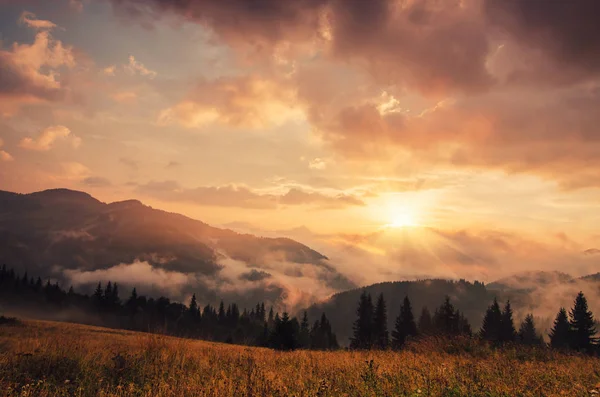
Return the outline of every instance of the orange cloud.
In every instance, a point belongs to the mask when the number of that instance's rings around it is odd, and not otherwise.
[[[76,148],[81,144],[81,139],[71,133],[71,132],[67,127],[61,126],[53,126],[45,129],[41,132],[37,138],[26,137],[21,140],[19,146],[25,149],[37,151],[47,151],[51,149],[55,142],[59,139],[69,139],[73,147]]]

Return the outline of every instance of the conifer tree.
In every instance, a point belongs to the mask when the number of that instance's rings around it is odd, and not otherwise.
[[[520,326],[518,337],[520,343],[527,345],[541,345],[543,342],[543,338],[538,333],[535,326],[534,319],[532,314],[528,314],[523,321]]]
[[[503,343],[516,341],[515,340],[517,334],[514,324],[512,308],[508,299],[503,310],[501,319],[499,341]]]
[[[420,334],[427,335],[431,334],[433,331],[433,327],[432,318],[428,308],[424,306],[421,312],[419,319],[418,327],[418,331]]]
[[[500,342],[500,337],[502,318],[502,313],[500,307],[496,298],[494,298],[492,305],[490,305],[486,311],[483,321],[481,329],[479,333],[480,337],[485,340],[493,342]]]
[[[304,311],[301,323],[300,324],[299,340],[299,344],[301,348],[310,348],[310,327],[307,313],[308,312]]]
[[[449,296],[446,296],[444,302],[436,311],[434,315],[433,321],[436,331],[442,334],[449,335],[458,334],[458,318],[454,307],[450,301]]]
[[[225,309],[224,307],[224,303],[221,299],[219,306],[218,313],[218,320],[220,324],[224,323],[226,315]]]
[[[107,302],[107,303],[111,301],[112,297],[112,285],[111,281],[108,281],[104,291],[104,301]]]
[[[103,297],[104,297],[102,286],[100,282],[99,282],[97,287],[93,295],[93,299],[96,305],[100,305],[103,301]]]
[[[569,347],[571,328],[568,318],[567,312],[565,308],[560,308],[560,309],[556,317],[552,328],[549,334],[550,342],[550,347],[558,349],[565,349]]]
[[[392,333],[392,348],[399,349],[403,347],[408,337],[413,337],[417,335],[417,327],[415,322],[411,304],[407,295],[405,297],[401,306],[399,315],[396,319],[394,329]]]
[[[375,308],[373,320],[373,333],[374,347],[384,350],[388,347],[389,341],[389,334],[387,326],[387,310],[386,305],[383,294],[380,294]]]
[[[355,349],[371,349],[373,342],[373,308],[371,296],[364,290],[360,297],[358,306],[356,311],[357,317],[353,326],[353,336],[351,339],[350,348]]]
[[[588,310],[587,300],[582,292],[579,292],[575,300],[573,308],[570,313],[570,326],[572,331],[570,334],[570,345],[574,350],[591,352],[596,339],[594,337],[596,333],[595,323],[592,312]]]

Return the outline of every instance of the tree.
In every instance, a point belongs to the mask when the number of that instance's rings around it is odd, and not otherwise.
[[[502,313],[500,307],[496,298],[494,298],[492,305],[490,305],[486,311],[483,321],[481,329],[479,333],[480,337],[485,340],[493,342],[500,342],[500,337],[502,318]]]
[[[523,321],[520,326],[518,334],[518,338],[521,343],[527,345],[540,345],[543,343],[543,339],[541,335],[539,335],[536,329],[533,316],[532,314],[528,314]]]
[[[384,299],[383,294],[380,294],[375,308],[373,320],[373,336],[374,346],[379,349],[383,350],[387,348],[389,343],[389,335],[387,325],[387,313],[386,304]]]
[[[438,308],[434,314],[433,322],[435,328],[437,332],[447,335],[458,334],[458,318],[456,315],[455,309],[450,300],[449,296],[446,296],[443,304]]]
[[[289,314],[285,311],[280,319],[276,315],[275,327],[271,335],[269,344],[272,348],[280,350],[295,350],[298,346],[298,339],[299,325],[296,318],[290,319]]]
[[[353,325],[353,336],[351,339],[350,348],[355,349],[370,349],[373,341],[373,306],[371,296],[364,290],[360,297],[358,306],[356,311],[357,317]]]
[[[299,341],[299,346],[302,348],[310,348],[311,341],[310,332],[310,327],[307,313],[308,312],[304,311],[302,320],[300,324]]]
[[[594,335],[596,334],[595,324],[592,312],[588,310],[587,300],[582,292],[579,292],[575,300],[573,308],[570,313],[570,324],[572,332],[570,334],[570,344],[573,349],[580,351],[584,351],[591,352],[592,345],[595,341]]]
[[[392,333],[392,348],[399,349],[403,347],[408,337],[413,337],[417,335],[417,327],[414,318],[410,301],[406,295],[401,306],[399,315],[396,320],[394,329]]]
[[[556,317],[552,328],[549,334],[550,342],[550,347],[558,349],[565,349],[569,347],[571,328],[568,318],[566,309],[561,307]]]
[[[419,319],[418,328],[418,332],[421,334],[427,335],[433,332],[433,327],[432,318],[429,309],[425,306],[422,310]]]
[[[499,341],[503,343],[507,342],[511,342],[515,341],[517,333],[514,325],[512,307],[511,309],[510,301],[507,300],[502,315],[501,319],[500,328]]]
[[[95,304],[99,307],[103,302],[103,298],[104,296],[102,286],[100,282],[99,282],[95,291],[93,295],[93,300]]]

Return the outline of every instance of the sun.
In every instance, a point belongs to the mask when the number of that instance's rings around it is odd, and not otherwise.
[[[385,226],[391,228],[397,228],[414,227],[418,226],[418,222],[416,218],[416,214],[412,212],[405,208],[403,209],[395,209],[392,214],[390,222]]]

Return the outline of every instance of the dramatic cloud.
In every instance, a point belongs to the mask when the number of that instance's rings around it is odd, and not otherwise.
[[[143,18],[150,15],[155,18],[162,13],[172,13],[208,26],[231,45],[245,44],[275,47],[280,43],[307,44],[319,42],[332,58],[350,61],[365,67],[377,78],[393,83],[413,86],[426,93],[439,93],[454,89],[467,92],[480,91],[491,84],[492,79],[486,71],[485,64],[488,48],[483,22],[476,2],[434,2],[422,0],[407,2],[388,0],[346,2],[342,0],[306,0],[291,2],[271,0],[261,2],[259,6],[250,6],[245,0],[222,2],[204,0],[173,2],[158,0],[112,0],[115,6],[131,15]]]
[[[62,99],[67,95],[67,89],[60,79],[60,68],[72,68],[76,65],[72,47],[64,46],[62,42],[53,38],[47,30],[37,33],[34,41],[31,45],[14,43],[10,50],[0,49],[0,112],[7,114],[14,113],[19,104],[44,101],[54,101]],[[24,19],[38,28],[49,27],[50,22],[29,19],[32,14],[24,14]]]
[[[594,0],[571,1],[549,1],[545,2],[524,0],[503,1],[499,0],[484,0],[485,14],[492,26],[508,36],[513,47],[523,46],[525,50],[518,53],[530,62],[512,71],[512,79],[566,83],[600,76],[600,55],[598,51],[600,44],[600,28],[596,17],[600,11],[600,4]],[[531,52],[541,52],[541,57],[532,56]]]
[[[153,181],[139,186],[135,189],[139,193],[165,201],[186,202],[198,205],[209,206],[232,207],[255,209],[275,209],[279,205],[310,205],[325,208],[341,208],[351,206],[360,206],[365,205],[361,200],[353,196],[345,194],[329,195],[317,192],[307,192],[294,187],[283,195],[257,192],[245,186],[235,185],[201,187],[190,189],[184,188],[174,181],[167,181],[159,182]]]
[[[19,146],[25,149],[37,151],[47,151],[51,149],[57,140],[62,139],[69,140],[73,148],[77,148],[81,143],[81,139],[71,133],[71,132],[67,127],[61,126],[54,126],[44,129],[37,138],[33,138],[27,137],[21,140]]]

